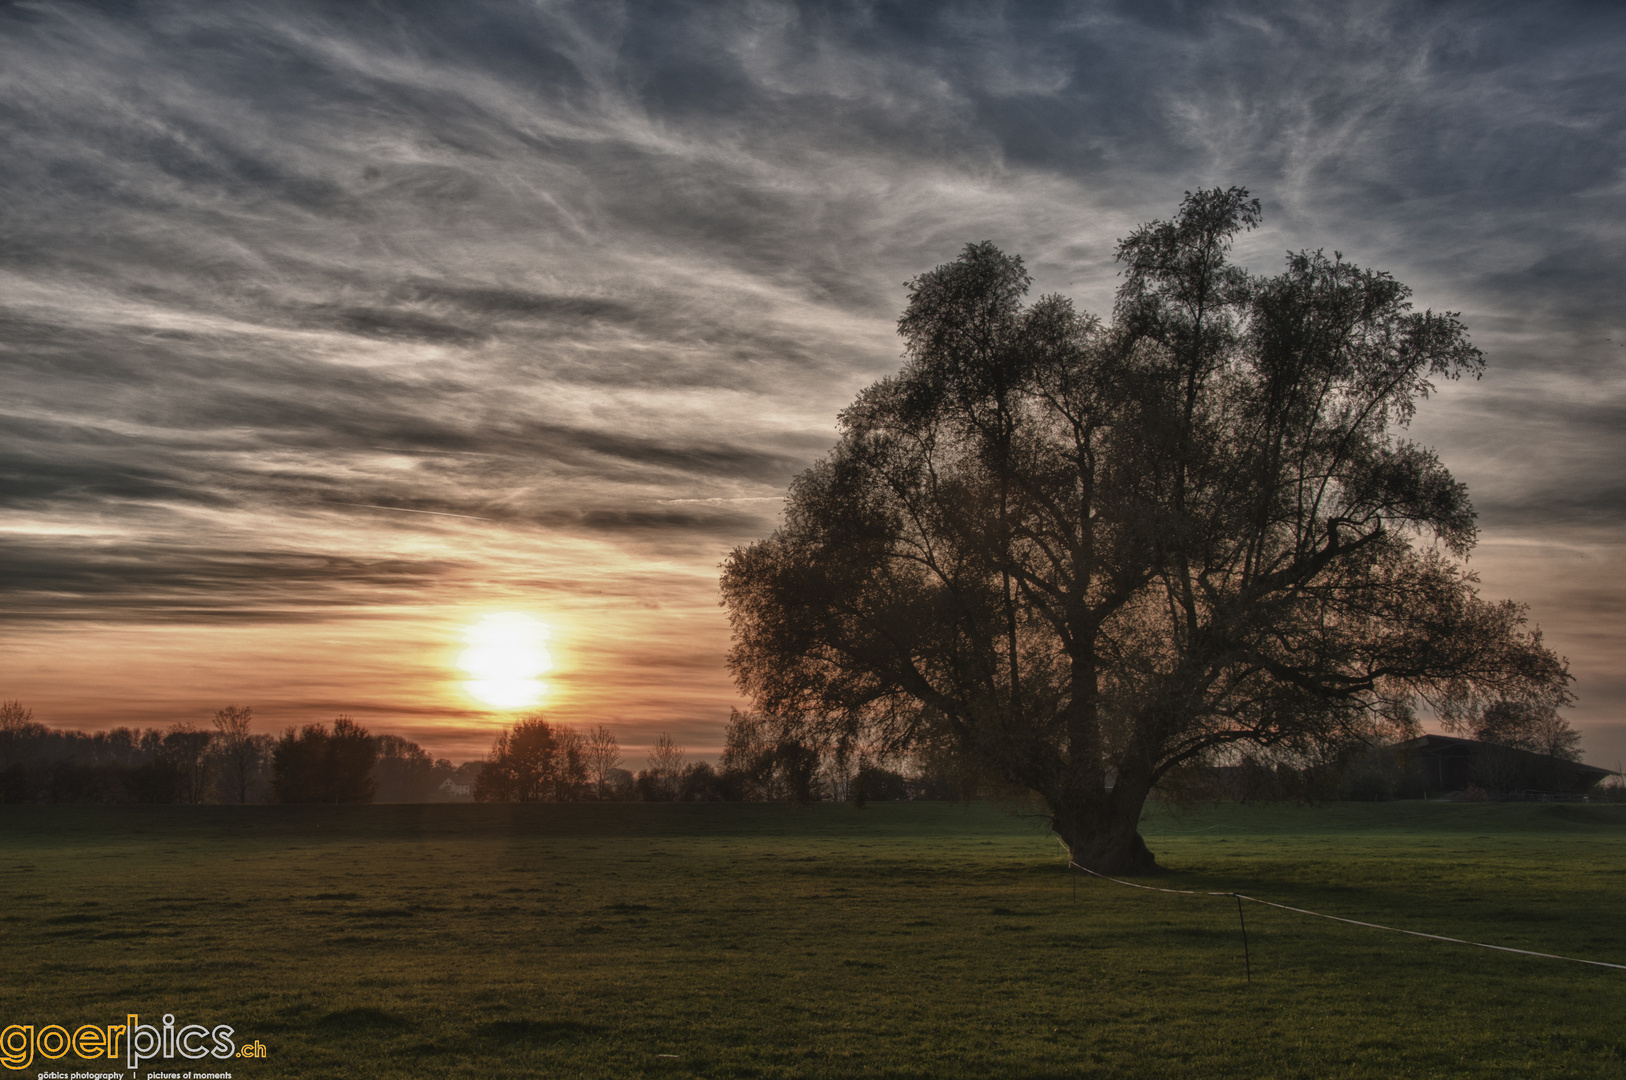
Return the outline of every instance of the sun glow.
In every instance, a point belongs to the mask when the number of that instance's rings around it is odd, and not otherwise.
[[[551,669],[552,660],[544,644],[549,632],[544,624],[523,613],[505,612],[487,615],[463,632],[468,645],[458,657],[457,666],[472,677],[464,683],[464,690],[474,698],[497,709],[518,709],[535,705],[546,694],[547,686],[539,677]]]

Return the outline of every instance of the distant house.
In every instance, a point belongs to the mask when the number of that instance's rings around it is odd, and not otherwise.
[[[1423,793],[1447,793],[1463,791],[1471,786],[1495,794],[1582,794],[1614,772],[1561,758],[1478,741],[1441,735],[1424,735],[1393,747],[1405,773],[1404,787]]]

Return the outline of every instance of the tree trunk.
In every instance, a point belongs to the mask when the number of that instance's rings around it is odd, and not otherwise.
[[[1138,824],[1146,795],[1142,792],[1138,797],[1120,788],[1108,794],[1106,798],[1075,806],[1065,806],[1053,809],[1052,826],[1069,850],[1071,861],[1098,874],[1146,874],[1160,871],[1155,858],[1138,832]]]

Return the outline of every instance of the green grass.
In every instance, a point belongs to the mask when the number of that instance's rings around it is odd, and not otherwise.
[[[881,804],[867,808],[698,805],[271,807],[0,807],[0,940],[5,944],[0,1022],[68,1025],[174,1012],[178,1022],[227,1023],[269,1047],[265,1061],[225,1061],[235,1077],[605,1076],[610,1077],[1626,1077],[1626,973],[1408,938],[1249,906],[1253,983],[1246,983],[1234,901],[1155,894],[1065,875],[1060,849],[1039,824],[983,805]],[[1153,814],[1144,830],[1168,873],[1156,885],[1231,890],[1371,922],[1626,964],[1626,807],[1395,803],[1319,807],[1223,807]],[[72,1057],[8,1075],[86,1068]]]

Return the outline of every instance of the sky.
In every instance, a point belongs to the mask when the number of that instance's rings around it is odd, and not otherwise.
[[[524,617],[547,636],[546,715],[616,730],[633,766],[661,731],[699,756],[715,753],[734,693],[716,575],[729,550],[772,532],[787,483],[834,444],[836,414],[863,386],[898,369],[904,282],[985,239],[1025,258],[1036,286],[1106,317],[1118,279],[1114,246],[1141,222],[1173,215],[1185,190],[1241,184],[1263,201],[1264,226],[1238,240],[1236,260],[1270,274],[1289,250],[1327,248],[1409,284],[1418,307],[1458,311],[1489,362],[1483,380],[1442,386],[1411,426],[1471,490],[1482,531],[1472,561],[1487,596],[1519,599],[1572,668],[1586,759],[1613,768],[1626,749],[1626,109],[1626,8],[1616,4],[1134,3],[205,3],[13,3],[0,7],[0,691],[64,728],[200,723],[225,704],[250,705],[262,731],[347,714],[457,760],[478,757],[513,714],[470,696],[458,663],[493,615]]]

